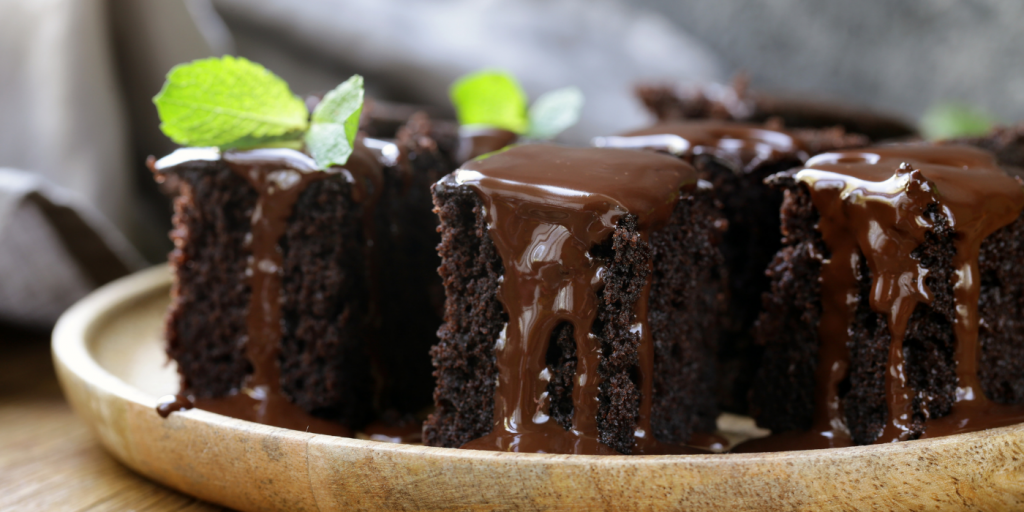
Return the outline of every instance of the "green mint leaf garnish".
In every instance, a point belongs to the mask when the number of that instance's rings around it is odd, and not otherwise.
[[[352,154],[364,97],[364,81],[362,76],[354,75],[325,95],[323,99],[314,110],[310,127],[305,137],[307,148],[313,158],[323,170],[335,165],[344,165]]]
[[[579,119],[584,100],[582,92],[576,86],[570,86],[545,93],[538,98],[529,109],[529,129],[526,135],[527,138],[545,140],[554,138],[560,133],[575,124]]]
[[[980,110],[963,104],[955,103],[940,103],[930,106],[922,117],[920,124],[921,133],[927,138],[933,140],[960,137],[980,136],[988,133],[996,122],[994,118]]]
[[[485,125],[518,133],[525,133],[529,126],[526,109],[527,98],[521,87],[510,73],[499,71],[480,71],[464,76],[453,83],[449,91],[451,100],[455,107],[459,123],[463,125]]]
[[[292,93],[285,82],[262,66],[243,58],[225,56],[221,58],[207,58],[176,66],[168,74],[164,86],[154,99],[161,121],[161,131],[176,143],[187,146],[215,146],[225,148],[243,148],[263,145],[267,142],[298,139],[308,127],[308,111],[303,101]]]

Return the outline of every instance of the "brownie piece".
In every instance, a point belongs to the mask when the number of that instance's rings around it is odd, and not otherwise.
[[[717,390],[720,407],[728,411],[746,413],[747,397],[754,373],[761,358],[761,347],[753,342],[752,328],[761,310],[761,294],[768,290],[769,282],[764,270],[781,246],[778,211],[782,203],[782,192],[764,184],[764,178],[802,164],[808,156],[820,152],[865,146],[869,140],[861,135],[847,133],[841,128],[821,130],[801,129],[798,134],[772,125],[703,120],[664,122],[617,136],[595,139],[595,143],[611,147],[640,147],[673,153],[694,165],[700,178],[713,183],[716,202],[726,222],[721,248],[728,271],[728,309],[722,319],[718,349],[720,368]],[[667,137],[678,137],[684,142],[678,150],[669,146],[679,143]]]
[[[350,182],[345,173],[310,171],[314,166],[308,158],[292,150],[259,150],[222,154],[206,149],[183,149],[152,165],[159,179],[173,178],[177,191],[172,239],[176,247],[170,258],[174,279],[171,307],[166,321],[167,354],[178,363],[182,394],[229,408],[232,398],[262,387],[263,398],[279,394],[303,412],[356,427],[368,420],[375,404],[372,368],[385,364],[369,343],[374,323],[369,305],[370,287],[368,241],[373,239],[372,221],[380,186],[378,163],[360,143],[348,167],[357,180]],[[266,418],[245,418],[273,423],[275,415],[287,411],[274,409]],[[254,317],[271,322],[263,326],[254,325]],[[261,294],[254,293],[254,282],[261,282]],[[257,354],[271,354],[263,365]],[[267,314],[253,315],[254,306]]]
[[[962,147],[889,146],[862,150],[880,156],[877,166],[852,153],[809,160],[805,167],[839,174],[800,179],[797,170],[775,174],[767,182],[785,193],[781,210],[783,245],[768,268],[771,288],[765,295],[755,335],[765,352],[751,391],[752,412],[759,425],[775,431],[847,431],[852,444],[895,441],[965,431],[1019,420],[1006,412],[988,413],[994,420],[984,423],[976,412],[994,407],[990,402],[1008,404],[1021,403],[1024,387],[1020,313],[1024,298],[1024,275],[1015,263],[1024,255],[1018,237],[1024,227],[1022,184],[999,170],[990,154]],[[890,171],[902,190],[873,185],[887,194],[900,193],[902,215],[917,215],[920,238],[911,231],[902,231],[903,254],[888,244],[893,232],[886,232],[885,207],[873,211],[878,220],[870,252],[862,245],[854,253],[852,286],[844,291],[833,273],[823,271],[823,263],[851,257],[825,242],[821,207],[837,212],[836,200],[814,189],[814,179],[842,181],[845,172],[881,183]],[[878,283],[886,274],[874,267],[884,261],[917,267],[929,300],[916,299],[914,288],[900,289],[901,300],[916,300],[912,309],[890,314],[880,303],[885,296]],[[960,314],[970,315],[971,305],[957,291],[958,260],[970,257],[968,239],[980,243],[977,317],[977,333],[956,328]],[[909,398],[904,402],[893,396],[892,376],[894,332],[900,335],[902,363]],[[825,334],[843,303],[849,310],[844,351],[836,351],[834,336]],[[823,357],[845,368],[833,391],[823,392]],[[840,405],[837,418],[845,427],[836,430],[830,426],[822,397],[830,394]],[[846,209],[847,240],[867,235],[857,227],[855,210]],[[992,210],[985,224],[955,224],[980,209]],[[958,397],[957,387],[969,387],[977,381],[985,396]],[[980,353],[977,371],[958,354],[973,347]],[[893,412],[898,403],[906,403],[907,418],[894,422]],[[841,292],[857,300],[839,300],[829,295]],[[905,323],[903,330],[894,330],[889,322]],[[943,192],[961,186],[959,196]],[[834,311],[828,320],[826,303]],[[894,423],[904,430],[893,434]],[[828,225],[835,226],[835,212]]]
[[[384,390],[383,407],[409,413],[414,413],[432,404],[433,380],[429,351],[437,339],[437,329],[441,326],[444,297],[444,289],[437,270],[441,262],[436,250],[441,239],[430,190],[431,185],[455,169],[454,154],[458,141],[456,127],[452,123],[433,121],[423,111],[415,114],[398,131],[394,146],[399,151],[395,165],[384,167],[384,193],[378,213],[377,231],[387,235],[380,237],[382,245],[378,253],[380,260],[380,338],[390,344],[386,351],[388,374],[380,378]]]
[[[694,431],[712,431],[717,413],[714,396],[715,370],[714,360],[718,312],[721,308],[721,257],[717,249],[719,218],[706,185],[684,193],[667,217],[665,226],[644,239],[636,214],[623,215],[608,236],[589,249],[589,258],[604,269],[590,335],[598,339],[601,353],[598,371],[601,381],[597,391],[596,428],[600,442],[622,453],[632,453],[643,399],[638,373],[640,342],[637,330],[636,307],[645,301],[653,362],[652,391],[649,420],[654,439],[667,443],[684,443]],[[431,352],[436,370],[435,409],[424,428],[426,445],[458,447],[493,432],[496,390],[500,372],[495,343],[504,344],[509,315],[501,299],[501,288],[508,276],[488,222],[486,202],[478,193],[451,175],[434,185],[434,200],[441,223],[441,273],[446,289],[445,322],[439,333],[439,342]],[[580,360],[574,324],[566,321],[553,327],[542,358],[549,376],[545,389],[549,406],[546,414],[565,432],[572,426],[576,407],[573,395]],[[536,146],[519,146],[504,153],[514,155],[536,150],[538,167],[561,154],[570,162],[575,154],[559,148],[529,149]],[[641,162],[651,158],[665,166],[664,156],[635,153]],[[643,291],[648,278],[651,289]]]
[[[842,127],[846,132],[866,135],[873,141],[911,137],[917,133],[913,126],[900,119],[854,107],[840,104],[764,94],[750,90],[745,76],[739,74],[731,86],[716,84],[693,87],[684,87],[662,84],[643,84],[636,87],[636,94],[648,110],[660,121],[668,121],[688,119],[717,119],[759,123],[774,119],[789,128],[823,128]]]

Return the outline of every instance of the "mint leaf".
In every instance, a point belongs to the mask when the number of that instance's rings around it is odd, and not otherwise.
[[[480,71],[464,76],[452,84],[449,93],[456,110],[458,121],[463,125],[484,125],[509,130],[516,133],[524,133],[529,125],[526,114],[526,96],[519,84],[511,74],[501,71]]]
[[[160,130],[176,143],[187,146],[248,147],[257,146],[268,140],[297,139],[308,126],[308,111],[303,101],[292,93],[285,82],[262,66],[243,58],[225,56],[221,58],[207,58],[176,66],[169,73],[162,89],[153,99],[161,120]]]
[[[553,138],[563,131],[576,123],[579,119],[584,100],[582,92],[576,86],[570,86],[545,93],[538,98],[529,109],[529,128],[526,138],[546,140]]]
[[[994,118],[980,110],[967,105],[956,103],[937,103],[928,108],[920,122],[920,128],[925,137],[933,140],[960,137],[979,136],[988,133],[996,122]]]
[[[352,154],[364,97],[364,81],[362,76],[354,75],[325,95],[323,99],[314,110],[310,128],[305,137],[307,148],[313,158],[323,170],[335,165],[344,165]]]

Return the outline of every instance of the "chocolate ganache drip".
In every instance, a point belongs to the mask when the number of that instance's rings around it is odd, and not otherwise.
[[[528,145],[513,147],[467,164],[445,179],[456,185],[466,185],[476,192],[485,205],[490,235],[503,261],[504,272],[498,294],[509,320],[497,339],[494,352],[499,373],[495,397],[494,426],[490,434],[465,444],[465,448],[508,451],[577,454],[615,454],[614,450],[599,442],[598,422],[601,351],[601,342],[592,328],[598,309],[605,268],[589,251],[610,237],[623,215],[636,215],[642,239],[665,225],[681,195],[697,185],[695,170],[681,160],[656,154],[612,149],[568,148],[546,145]],[[563,322],[572,324],[578,358],[572,393],[573,413],[570,431],[564,429],[549,417],[549,398],[546,390],[552,374],[544,359],[554,329]],[[637,453],[653,452],[657,444],[650,433],[653,373],[653,344],[646,311],[651,274],[633,311],[634,333],[639,335],[639,374],[642,397],[636,431]]]
[[[761,125],[712,120],[711,121],[667,122],[656,124],[650,127],[625,133],[619,136],[596,137],[592,145],[599,147],[657,150],[688,158],[698,155],[710,155],[731,163],[738,171],[749,172],[763,163],[789,158],[805,160],[808,156],[800,141],[783,131],[768,129]]]
[[[991,154],[971,147],[886,146],[861,150],[826,153],[813,158],[794,177],[808,188],[813,203],[820,216],[818,228],[830,254],[822,257],[821,284],[822,315],[819,327],[819,360],[816,372],[815,411],[810,433],[785,433],[742,445],[741,451],[823,448],[852,445],[843,414],[839,385],[849,371],[848,328],[852,324],[859,297],[859,269],[863,261],[871,272],[870,309],[884,317],[892,338],[884,377],[888,415],[875,443],[886,443],[910,439],[915,390],[910,386],[905,366],[903,342],[911,315],[918,304],[929,304],[934,298],[925,281],[928,271],[914,252],[925,240],[926,234],[938,227],[925,209],[937,207],[955,233],[954,275],[955,327],[956,396],[950,415],[925,419],[924,438],[1001,426],[1024,421],[1024,408],[994,404],[983,393],[978,376],[978,303],[981,280],[978,268],[979,251],[984,238],[1018,218],[1024,206],[1024,193],[1020,183],[1000,169]]]
[[[281,299],[283,256],[279,243],[287,228],[296,202],[311,183],[339,174],[352,185],[352,200],[364,204],[363,229],[367,242],[367,269],[373,283],[373,259],[374,209],[382,189],[382,173],[377,157],[358,139],[354,151],[345,166],[321,171],[310,157],[296,150],[276,148],[221,152],[214,148],[182,148],[150,165],[154,172],[162,172],[186,162],[200,160],[210,161],[223,160],[233,172],[246,180],[259,193],[246,243],[251,254],[246,271],[251,297],[247,315],[247,338],[245,352],[253,370],[237,392],[224,397],[193,399],[194,405],[201,409],[255,422],[303,431],[351,437],[351,430],[340,424],[312,416],[292,403],[281,391],[279,358],[282,333]],[[174,402],[175,411],[183,408],[180,395]],[[171,411],[169,405],[162,405],[161,414]]]

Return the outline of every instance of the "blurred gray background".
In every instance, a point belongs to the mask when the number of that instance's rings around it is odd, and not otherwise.
[[[686,83],[727,82],[739,70],[748,73],[753,89],[841,101],[893,113],[914,122],[935,102],[957,101],[973,105],[1008,123],[1024,118],[1024,3],[1017,0],[894,0],[890,1],[808,0],[741,1],[737,0],[437,0],[0,0],[0,168],[11,168],[0,176],[0,318],[46,323],[97,281],[61,253],[69,248],[67,228],[58,227],[31,193],[60,196],[53,201],[78,214],[130,269],[166,257],[169,201],[160,195],[144,165],[145,156],[165,154],[175,148],[160,132],[151,100],[172,65],[208,55],[238,54],[261,63],[286,79],[298,95],[329,90],[353,73],[365,75],[370,95],[383,99],[429,104],[448,110],[447,85],[460,74],[486,67],[503,68],[517,75],[532,98],[550,89],[577,84],[587,98],[581,122],[563,136],[570,143],[635,127],[649,121],[630,91],[637,81]],[[25,293],[41,295],[38,302],[25,301]]]

